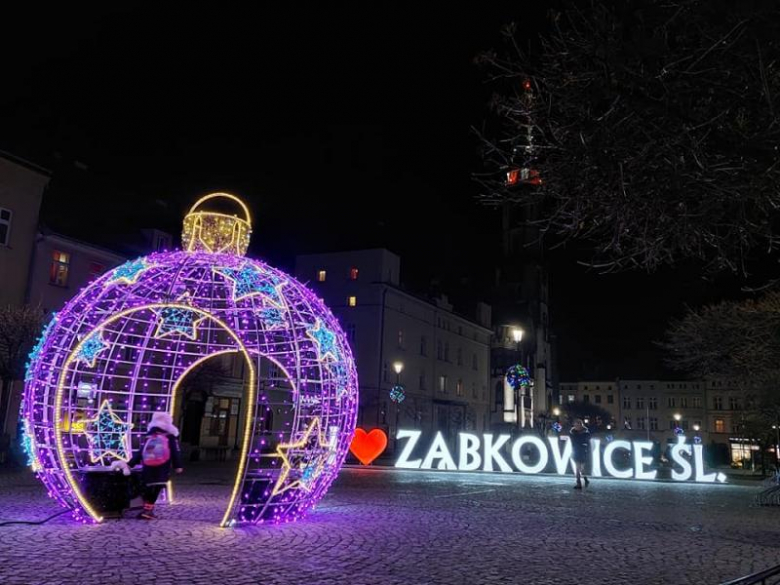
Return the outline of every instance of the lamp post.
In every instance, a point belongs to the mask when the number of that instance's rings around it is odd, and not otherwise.
[[[523,366],[522,361],[521,343],[524,335],[524,330],[520,327],[514,326],[511,330],[511,335],[513,340],[516,345],[516,351],[518,355],[518,363]],[[520,387],[514,388],[515,414],[515,425],[520,426],[521,417],[520,416]]]
[[[394,451],[396,450],[397,446],[398,425],[399,417],[399,402],[393,400],[395,407],[395,415],[394,438]],[[400,387],[401,373],[404,368],[404,363],[400,361],[396,361],[391,365],[396,373],[396,385]]]
[[[777,468],[780,469],[780,424],[776,424],[771,426],[776,432],[776,443],[775,447],[776,461]]]

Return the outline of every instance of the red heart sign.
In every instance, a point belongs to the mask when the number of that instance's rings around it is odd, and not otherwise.
[[[368,433],[360,428],[356,428],[350,447],[350,450],[363,465],[368,465],[386,450],[388,440],[385,432],[380,429],[374,429]]]

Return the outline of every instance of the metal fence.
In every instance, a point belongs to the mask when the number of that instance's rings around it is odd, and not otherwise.
[[[749,575],[730,581],[722,583],[721,585],[776,585],[780,584],[780,565],[775,567]]]

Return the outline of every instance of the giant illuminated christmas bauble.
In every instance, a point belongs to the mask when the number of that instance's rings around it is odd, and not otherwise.
[[[244,364],[241,428],[238,434],[237,474],[221,525],[296,519],[321,498],[338,473],[348,449],[355,425],[358,386],[354,361],[344,333],[328,308],[300,282],[264,263],[244,256],[251,232],[250,213],[241,201],[229,194],[213,194],[200,199],[185,218],[182,251],[156,253],[126,263],[88,285],[53,318],[32,353],[26,381],[22,415],[33,466],[53,497],[83,520],[102,521],[102,514],[90,495],[86,478],[119,460],[127,460],[139,446],[153,412],[181,413],[182,385],[190,372],[214,356],[234,353]],[[219,201],[236,205],[241,214],[217,213],[212,206]]]

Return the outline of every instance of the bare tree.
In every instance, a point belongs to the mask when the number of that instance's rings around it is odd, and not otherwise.
[[[0,393],[0,435],[6,432],[5,423],[11,402],[11,386],[13,381],[23,379],[28,356],[37,338],[41,333],[43,322],[43,313],[39,307],[8,305],[0,308],[0,378],[2,382],[2,393]]]
[[[777,107],[780,88],[780,5],[775,1],[697,0],[624,0],[617,2],[592,0],[586,8],[581,1],[552,14],[550,28],[532,51],[521,49],[513,25],[505,29],[506,51],[483,54],[480,59],[499,87],[492,104],[503,130],[483,137],[486,172],[478,177],[483,187],[482,202],[491,205],[515,205],[531,210],[525,218],[543,234],[561,243],[573,238],[590,244],[592,252],[586,263],[607,271],[638,267],[648,270],[683,259],[701,259],[709,269],[744,272],[746,259],[753,250],[772,251],[777,243],[775,228],[780,197],[780,126]]]

